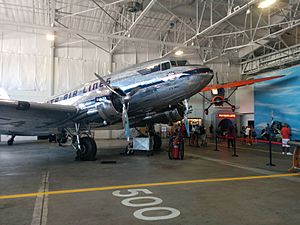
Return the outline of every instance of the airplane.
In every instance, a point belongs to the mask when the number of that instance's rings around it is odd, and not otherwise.
[[[67,92],[53,97],[49,100],[43,103],[3,99],[0,100],[0,134],[12,135],[7,144],[12,146],[15,136],[41,136],[66,132],[72,137],[73,145],[76,150],[76,158],[80,160],[94,160],[97,150],[97,146],[94,140],[91,136],[91,129],[120,129],[125,128],[125,136],[129,138],[129,127],[133,127],[144,126],[150,124],[166,122],[167,123],[176,122],[184,118],[187,124],[188,103],[187,99],[196,94],[212,80],[213,76],[213,71],[206,66],[194,65],[188,65],[186,60],[158,59],[131,66],[120,71],[102,77],[95,73],[97,79],[87,83]]]
[[[225,104],[224,103],[230,106],[233,112],[234,112],[236,108],[237,107],[229,102],[230,97],[234,94],[236,90],[240,87],[254,84],[255,83],[262,82],[274,79],[280,78],[286,76],[284,75],[278,75],[280,76],[276,76],[261,78],[253,79],[238,81],[236,81],[228,83],[219,84],[218,79],[217,80],[217,84],[209,85],[205,87],[200,91],[202,92],[211,91],[211,99],[208,98],[201,93],[199,93],[204,99],[208,100],[209,104],[209,105],[204,111],[206,115],[208,115],[208,111],[210,107],[214,105],[217,106],[222,106]],[[226,98],[225,96],[225,88],[234,88],[231,92]]]
[[[47,101],[43,103],[13,100],[0,97],[0,134],[12,135],[7,145],[12,145],[14,140],[15,136],[43,136],[51,134],[60,134],[65,132],[72,137],[72,145],[76,151],[76,159],[83,161],[94,160],[97,152],[97,146],[91,134],[91,129],[125,129],[125,136],[129,141],[130,127],[139,127],[159,123],[171,123],[183,120],[189,137],[188,114],[189,108],[188,99],[202,90],[213,80],[213,71],[208,67],[201,65],[191,65],[185,60],[166,58],[160,58],[131,66],[122,70],[102,77],[95,73],[97,79],[64,93],[53,97]]]

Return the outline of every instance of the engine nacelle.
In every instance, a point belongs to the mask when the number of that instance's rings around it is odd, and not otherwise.
[[[184,117],[184,109],[182,108],[177,108],[171,111],[167,112],[164,113],[167,119],[168,117],[169,121],[170,122],[174,122],[181,121]]]
[[[112,123],[118,121],[122,118],[122,108],[123,110],[122,98],[116,94],[107,89],[105,89],[98,92],[91,93],[83,98],[81,101],[82,103],[79,104],[79,108],[87,110],[86,114],[81,116],[84,117],[90,116],[94,122],[103,123]],[[122,95],[125,95],[121,90],[117,89],[114,90]]]
[[[164,124],[168,124],[176,122],[182,120],[184,116],[184,107],[180,106],[176,107],[178,108],[170,109],[169,111],[161,112],[163,113],[158,113],[154,115],[147,117],[142,121],[137,124],[134,125],[138,126],[144,126],[148,124],[160,123]]]

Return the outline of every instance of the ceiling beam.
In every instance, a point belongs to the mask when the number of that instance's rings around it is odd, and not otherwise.
[[[130,37],[111,34],[107,34],[91,32],[85,32],[80,30],[69,28],[57,26],[52,27],[47,25],[41,25],[25,23],[9,21],[6,21],[0,20],[0,25],[3,26],[9,25],[8,26],[24,27],[42,30],[53,31],[57,32],[58,37],[59,36],[59,32],[68,34],[72,34],[74,35],[79,34],[84,36],[89,40],[96,40],[102,37],[103,38],[118,39],[126,41],[130,41],[144,43],[154,44],[159,45],[163,45],[175,47],[175,46],[180,47],[182,47],[190,49],[205,49],[210,50],[212,49],[207,47],[191,46],[187,46],[179,43],[162,41],[158,40],[154,40],[139,38]],[[85,40],[80,40],[82,41],[76,41],[76,43],[78,43],[83,41]],[[58,44],[57,47],[61,46],[63,44]],[[16,31],[20,31],[18,28]]]
[[[91,44],[107,53],[111,53],[109,51],[95,43],[82,35],[78,33],[75,33],[75,35]],[[55,22],[59,24],[65,28],[68,29],[70,29],[65,25],[56,20]]]
[[[128,29],[124,32],[123,36],[127,36],[132,30],[140,21],[144,16],[151,8],[156,2],[158,0],[151,0],[151,1],[147,6],[140,14],[136,20],[132,23]],[[111,52],[111,54],[113,54],[119,45],[121,41],[120,38],[112,49]]]
[[[258,0],[251,0],[251,1],[238,8],[234,11],[223,18],[214,23],[210,26],[199,32],[198,32],[190,38],[184,42],[182,44],[187,46],[188,44],[200,36],[205,36],[205,35],[219,26],[223,23],[226,22],[233,17],[246,10],[250,8],[249,7],[258,2],[260,1]],[[176,47],[168,52],[163,56],[166,56],[172,54],[172,52],[176,51],[178,48]],[[212,7],[210,7],[211,9],[212,11]]]
[[[235,11],[214,23],[210,26],[200,32],[197,33],[192,37],[183,43],[186,44],[187,44],[196,38],[200,36],[206,35],[207,33],[211,31],[217,27],[221,24],[227,21],[234,16],[235,16],[240,13],[246,10],[252,5],[258,2],[260,0],[251,0],[250,2],[246,4],[235,10]]]

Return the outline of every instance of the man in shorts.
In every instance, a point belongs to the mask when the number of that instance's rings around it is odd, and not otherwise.
[[[290,141],[290,130],[286,124],[285,123],[282,129],[281,128],[282,144],[282,152],[283,156],[284,154],[288,155],[292,155],[292,153],[288,150],[290,149],[290,145],[288,145],[288,141]]]

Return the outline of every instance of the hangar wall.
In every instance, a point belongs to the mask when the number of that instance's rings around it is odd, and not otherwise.
[[[95,72],[103,76],[109,73],[111,69],[110,67],[111,61],[109,54],[100,49],[82,42],[79,43],[79,44],[60,47],[55,47],[55,70],[54,74],[55,78],[55,82],[54,86],[55,94],[58,94],[70,89],[74,88],[79,85],[88,81],[94,80],[95,78],[94,74]]]
[[[25,96],[30,99],[41,100],[50,95],[50,89],[51,53],[51,43],[45,39],[46,34],[45,31],[29,29],[22,29],[22,31],[15,31],[15,27],[10,29],[0,31],[0,86],[8,91],[10,96],[21,99]],[[39,95],[35,95],[38,91]]]

